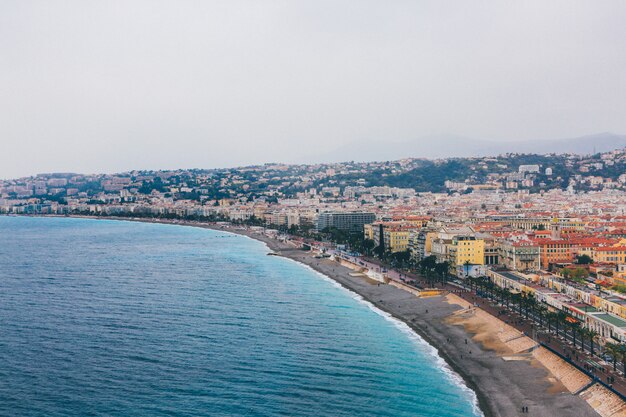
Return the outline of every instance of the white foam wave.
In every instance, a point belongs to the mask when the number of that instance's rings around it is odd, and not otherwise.
[[[284,258],[296,263],[310,270],[324,280],[341,289],[360,303],[365,305],[374,312],[384,318],[391,323],[403,333],[424,352],[432,357],[438,367],[448,379],[465,393],[471,402],[474,414],[480,416],[485,416],[480,408],[476,393],[470,388],[467,385],[461,376],[455,371],[449,365],[439,354],[437,349],[425,340],[409,326],[404,322],[396,318],[389,313],[382,310],[369,301],[365,299],[359,294],[345,287],[333,279],[305,264],[289,258]]]

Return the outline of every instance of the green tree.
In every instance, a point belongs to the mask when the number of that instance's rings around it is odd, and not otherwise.
[[[617,368],[616,369],[617,360],[621,355],[621,350],[619,345],[614,343],[608,342],[605,345],[605,347],[606,351],[610,354],[612,358],[613,370],[615,372]]]
[[[449,273],[450,264],[446,261],[440,263],[436,263],[434,269],[435,273],[439,276],[444,284],[447,282],[447,278]]]

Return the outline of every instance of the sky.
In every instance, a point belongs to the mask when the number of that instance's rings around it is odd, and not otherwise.
[[[315,157],[341,148],[342,160],[350,160],[350,148],[364,142],[415,142],[434,135],[455,135],[493,141],[566,138],[602,132],[626,134],[626,2],[622,0],[528,0],[524,1],[372,0],[263,0],[189,0],[55,1],[5,0],[0,3],[0,179],[46,172],[116,172],[138,169],[211,168],[270,162],[315,162]]]

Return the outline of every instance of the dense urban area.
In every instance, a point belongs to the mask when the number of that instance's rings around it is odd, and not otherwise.
[[[40,174],[32,177],[0,181],[0,213],[28,215],[77,215],[172,219],[233,223],[272,229],[313,242],[332,242],[348,257],[357,255],[428,278],[426,284],[409,279],[401,279],[422,289],[455,280],[485,297],[524,312],[536,322],[585,352],[601,356],[588,360],[589,367],[599,366],[597,360],[610,364],[619,376],[626,358],[626,232],[626,149],[588,156],[511,154],[492,157],[434,160],[412,159],[384,162],[301,165],[270,164],[229,169],[154,171],[135,171],[117,174],[84,175],[68,173]]]

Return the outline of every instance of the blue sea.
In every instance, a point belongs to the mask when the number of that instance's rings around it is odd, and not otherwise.
[[[477,416],[475,397],[436,355],[436,351],[402,324],[318,273],[291,260],[266,255],[266,245],[251,239],[223,232],[180,226],[114,221],[59,218],[0,217],[0,416]]]

